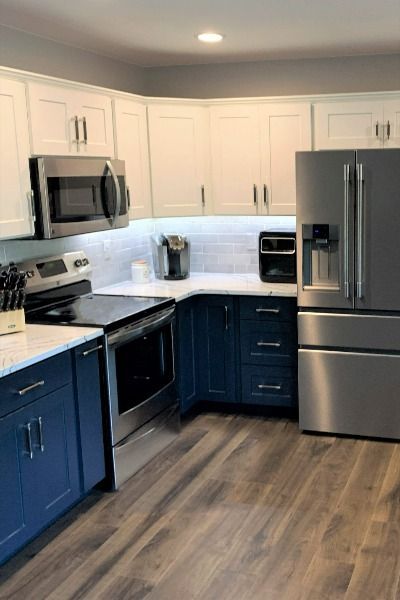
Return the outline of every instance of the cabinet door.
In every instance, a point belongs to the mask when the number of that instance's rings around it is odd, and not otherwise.
[[[84,492],[88,491],[105,478],[105,466],[104,443],[101,387],[100,382],[99,353],[102,343],[98,340],[94,340],[77,348],[74,353],[76,374],[78,414],[82,476],[82,487]]]
[[[400,148],[400,97],[399,99],[389,100],[384,102],[384,124],[383,128],[384,136],[384,146],[387,148]]]
[[[208,126],[206,109],[202,107],[161,105],[148,106],[151,173],[154,216],[179,216],[202,215],[206,208],[207,199],[209,195],[206,177],[207,135]]]
[[[114,158],[114,149],[111,99],[106,96],[99,94],[76,92],[74,102],[76,103],[74,112],[78,115],[80,136],[80,154],[88,156],[109,157]]]
[[[361,101],[332,102],[322,103],[314,105],[314,137],[316,150],[329,149],[347,149],[378,148],[383,146],[383,133],[382,129],[383,119],[383,105],[381,101],[359,100]]]
[[[262,204],[264,213],[272,215],[295,215],[296,209],[295,152],[302,150],[311,150],[311,105],[307,103],[298,103],[296,104],[271,104],[260,107],[261,145],[261,157],[263,189],[263,195]]]
[[[0,79],[0,112],[1,116],[0,135],[0,239],[12,238],[32,235],[34,230],[31,212],[30,195],[31,187],[29,169],[29,136],[25,90],[24,84],[5,79]]]
[[[16,419],[15,413],[0,419],[0,483],[0,562],[23,543],[27,535],[24,508],[22,498],[22,491],[19,466],[19,458],[21,450],[18,445]]]
[[[198,362],[199,368],[198,375],[199,399],[221,402],[237,402],[235,347],[235,319],[233,298],[226,296],[207,296],[199,303],[197,324],[199,345]]]
[[[116,132],[116,144],[117,158],[125,161],[126,181],[129,191],[130,209],[130,219],[152,217],[152,212],[148,147],[146,106],[127,100],[116,99],[114,103]]]
[[[32,459],[25,450],[20,457],[21,476],[24,504],[28,521],[33,530],[37,531],[46,525],[79,498],[80,493],[79,470],[74,391],[70,384],[34,402],[19,412],[19,447],[28,449],[29,445],[27,425],[30,425],[30,441],[32,449]]]
[[[177,369],[178,391],[180,400],[181,414],[186,412],[197,402],[197,384],[196,377],[197,355],[196,356],[197,342],[196,317],[198,304],[196,299],[189,299],[177,304]]]
[[[256,215],[261,208],[260,187],[260,148],[258,110],[257,106],[247,105],[235,105],[231,106],[214,106],[210,109],[213,200],[214,214]]]

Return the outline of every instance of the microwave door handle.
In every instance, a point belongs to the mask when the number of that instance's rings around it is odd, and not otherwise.
[[[113,227],[120,213],[121,203],[121,192],[119,182],[113,166],[111,161],[107,159],[106,165],[111,175],[115,187],[116,195],[116,202],[115,209],[111,224]]]

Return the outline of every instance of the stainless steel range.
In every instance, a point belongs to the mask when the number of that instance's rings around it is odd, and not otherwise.
[[[26,318],[28,323],[37,323],[82,326],[96,326],[104,329],[104,338],[101,344],[103,367],[103,388],[107,427],[105,433],[108,444],[109,473],[112,487],[116,489],[177,436],[180,426],[179,408],[175,383],[174,352],[175,304],[173,298],[152,298],[93,294],[90,280],[91,268],[88,260],[83,252],[74,252],[31,261],[19,265],[30,274],[27,287]]]

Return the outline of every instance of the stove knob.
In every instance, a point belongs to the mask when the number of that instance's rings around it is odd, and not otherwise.
[[[29,279],[33,277],[34,277],[35,274],[33,270],[30,270],[26,272],[27,279],[28,277]]]
[[[87,258],[83,258],[85,259],[82,259],[82,264],[83,266],[87,266],[89,264],[89,260]]]
[[[83,264],[81,259],[76,259],[74,263],[74,265],[78,268],[82,266],[82,264]]]

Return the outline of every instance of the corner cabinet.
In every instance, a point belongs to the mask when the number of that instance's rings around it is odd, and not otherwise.
[[[111,99],[104,95],[62,86],[43,84],[34,82],[28,84],[31,136],[31,149],[33,155],[50,155],[106,157],[114,157],[113,125],[112,118],[112,106]]]
[[[28,120],[25,88],[24,84],[16,81],[0,78],[0,112],[1,116],[0,135],[0,240],[4,239],[31,236],[34,232],[34,225],[31,200],[31,186],[29,170],[29,158],[30,154]]]
[[[396,148],[400,147],[400,97],[383,101],[379,100],[363,100],[335,102],[323,102],[315,104],[314,110],[315,150],[332,149]]]
[[[148,106],[148,119],[151,165],[151,175],[154,216],[159,217],[204,215],[210,212],[209,205],[210,196],[207,176],[208,166],[208,112],[206,107],[182,105],[159,104]]]
[[[146,106],[142,104],[128,100],[114,99],[116,158],[125,160],[126,180],[129,204],[129,214],[131,219],[152,217],[152,211],[149,160]]]
[[[299,150],[311,150],[311,104],[301,103],[224,105],[211,107],[211,148],[214,214],[248,215],[294,215],[296,207],[295,174],[295,152]]]

